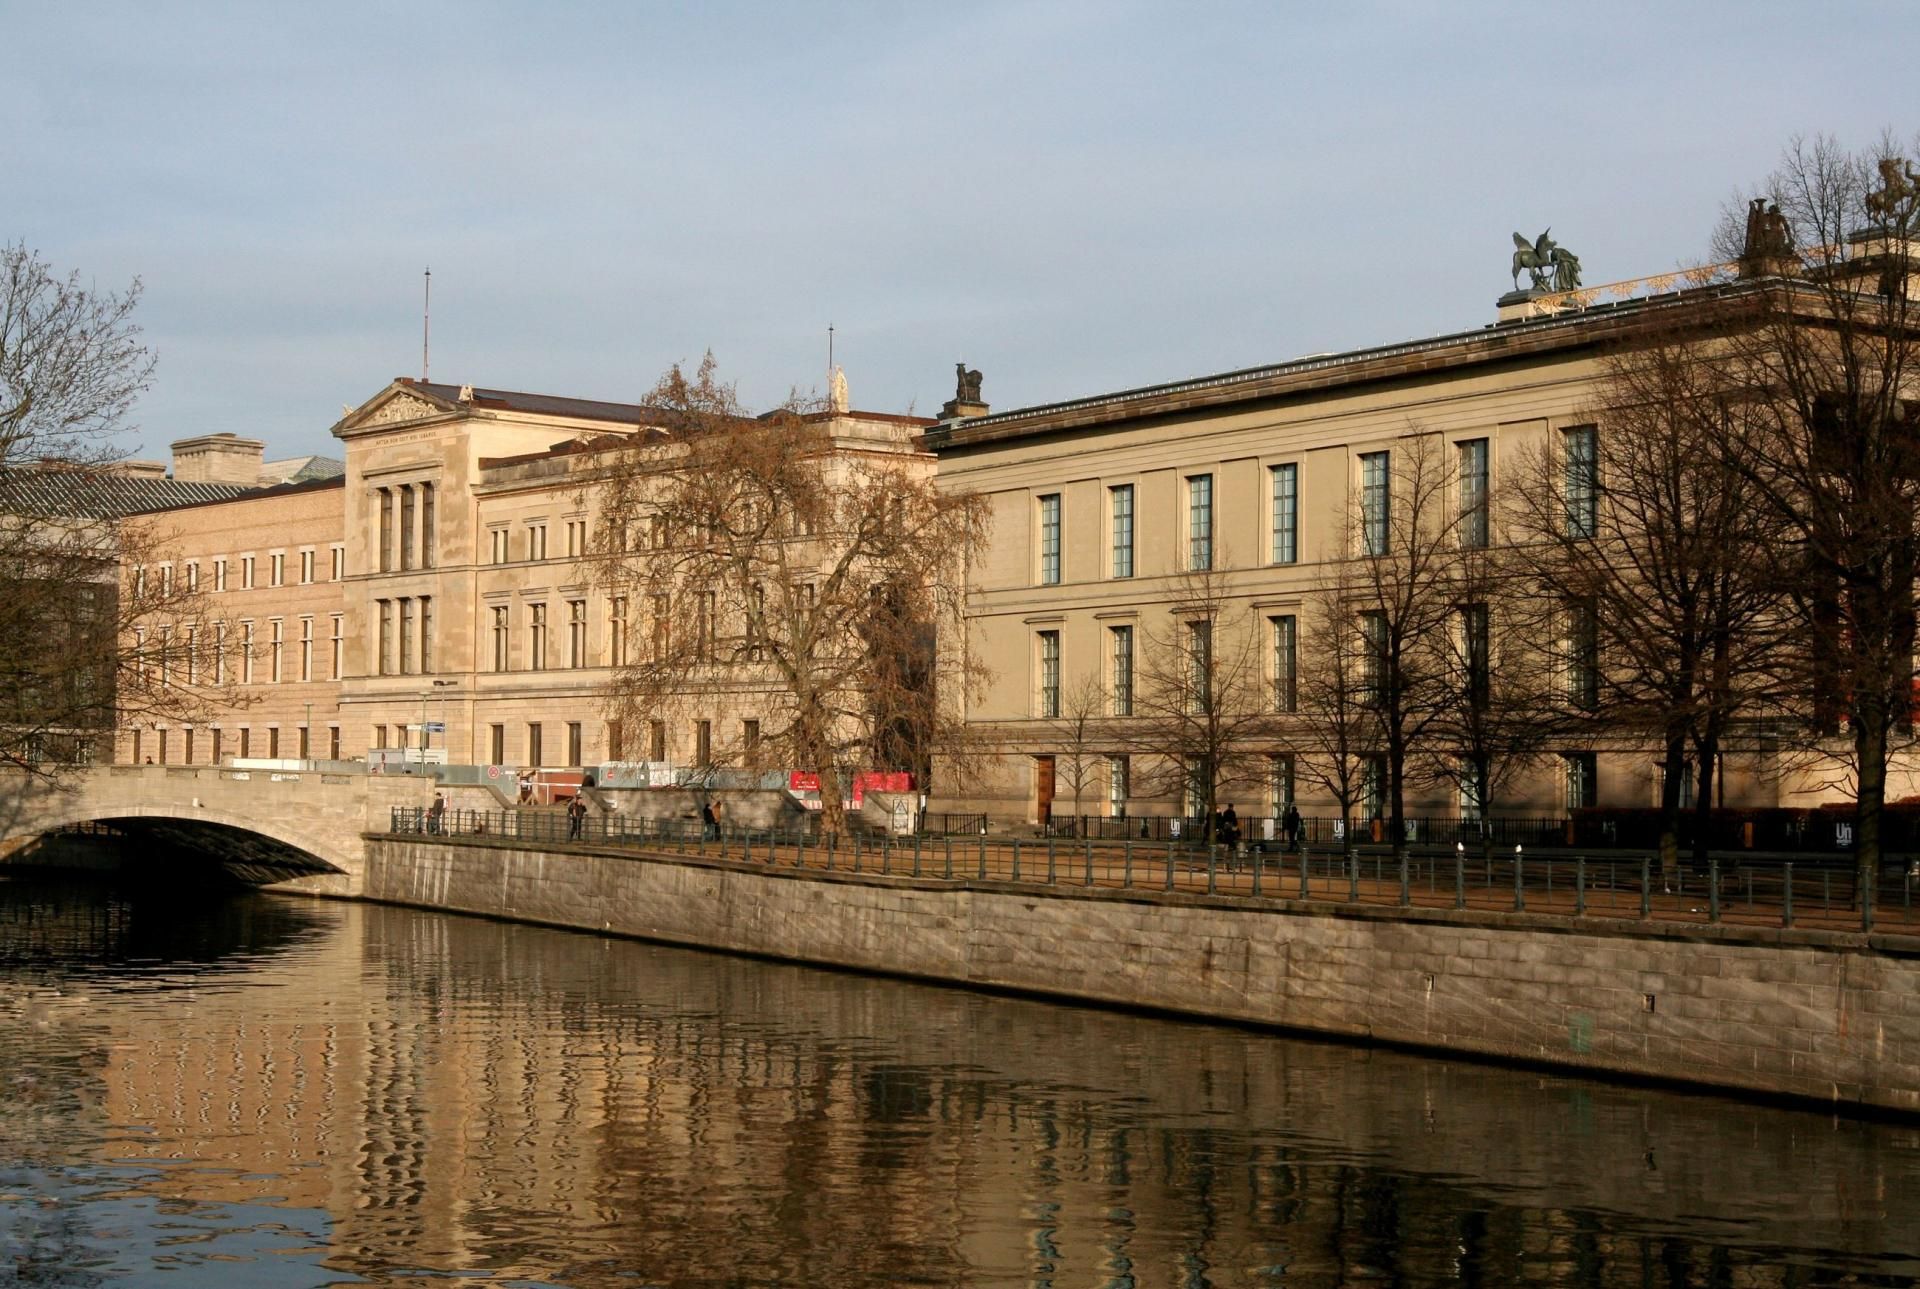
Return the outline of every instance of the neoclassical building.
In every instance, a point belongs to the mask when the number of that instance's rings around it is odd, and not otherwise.
[[[399,379],[344,415],[331,429],[344,447],[339,475],[260,488],[144,516],[173,558],[129,578],[180,578],[203,590],[203,659],[195,662],[197,682],[222,686],[220,710],[198,727],[155,725],[122,728],[115,751],[119,760],[203,764],[234,756],[358,760],[378,751],[462,764],[578,768],[623,756],[692,765],[722,725],[754,719],[752,692],[734,691],[698,720],[625,731],[608,719],[604,691],[630,640],[628,608],[595,586],[586,563],[598,523],[587,475],[589,444],[635,433],[650,421],[643,406]],[[928,419],[852,411],[820,412],[834,444],[900,454],[930,473],[934,463],[913,444]],[[262,447],[259,441],[212,436],[176,445],[175,473],[207,469],[229,484],[259,477]]]

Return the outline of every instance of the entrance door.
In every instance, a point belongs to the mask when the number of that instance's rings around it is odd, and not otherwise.
[[[1035,761],[1036,801],[1037,808],[1036,823],[1043,826],[1050,822],[1055,790],[1055,758],[1051,756],[1036,756]]]

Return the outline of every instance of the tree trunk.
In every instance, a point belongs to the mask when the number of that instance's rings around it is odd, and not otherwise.
[[[1670,733],[1666,740],[1663,759],[1663,776],[1659,852],[1663,886],[1671,890],[1679,874],[1679,840],[1678,836],[1679,804],[1685,773],[1685,737],[1678,733]]]
[[[1887,750],[1890,736],[1887,714],[1883,709],[1858,712],[1854,725],[1854,742],[1857,773],[1855,846],[1858,889],[1864,894],[1877,879],[1880,864],[1886,781]]]
[[[1694,810],[1695,830],[1693,853],[1696,864],[1703,866],[1707,863],[1711,842],[1714,779],[1719,766],[1718,747],[1718,730],[1710,727],[1709,732],[1703,735],[1698,746],[1698,764]]]

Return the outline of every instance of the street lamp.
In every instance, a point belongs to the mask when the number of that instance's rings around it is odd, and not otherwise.
[[[445,716],[445,689],[457,687],[458,682],[446,679],[436,679],[431,682],[432,689],[439,691],[440,721],[443,740],[443,747],[449,749],[450,757],[450,738],[446,727]]]

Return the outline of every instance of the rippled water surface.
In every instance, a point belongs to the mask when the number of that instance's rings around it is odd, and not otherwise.
[[[1920,1136],[1915,1129],[1018,1000],[427,913],[261,896],[137,898],[89,887],[0,880],[0,1284],[242,1286],[385,1284],[1110,1286],[1480,1284],[1759,1286],[1920,1283]]]

